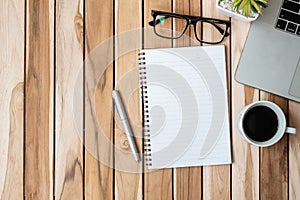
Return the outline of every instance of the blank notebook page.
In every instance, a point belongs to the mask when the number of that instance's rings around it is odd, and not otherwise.
[[[221,46],[206,46],[160,49],[141,50],[140,55],[140,78],[141,82],[144,111],[144,126],[146,150],[145,154],[146,164],[149,169],[169,168],[178,167],[212,165],[227,164],[231,163],[227,92],[225,54],[225,49],[223,45]]]

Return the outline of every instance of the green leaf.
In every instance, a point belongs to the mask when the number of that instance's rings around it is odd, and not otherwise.
[[[258,13],[257,8],[256,10],[255,5],[254,7],[252,4],[251,9],[253,12],[254,13]]]
[[[258,5],[256,0],[252,0],[252,5],[256,10],[255,14],[256,13],[260,13],[261,15],[262,11],[262,10],[260,6]]]
[[[244,9],[244,7],[246,7],[245,10],[248,10],[250,5],[251,5],[251,0],[243,0],[240,6],[240,9]]]
[[[247,4],[245,4],[242,9],[242,11],[243,15],[248,16],[249,16],[251,9],[251,4],[249,3]],[[248,2],[250,2],[249,0]]]
[[[256,2],[260,7],[264,8],[268,7],[268,4],[264,2],[259,1]]]
[[[233,2],[233,6],[235,10],[241,10],[243,15],[248,16],[249,16],[251,11],[255,13],[262,13],[263,8],[266,8],[268,5],[268,0],[234,0]]]
[[[233,5],[233,6],[235,9],[236,10],[239,8],[242,2],[242,0],[234,0]]]

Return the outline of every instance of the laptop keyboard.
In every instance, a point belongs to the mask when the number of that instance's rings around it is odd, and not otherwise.
[[[287,32],[300,36],[300,0],[284,0],[283,4],[281,8],[279,16],[276,24],[276,28],[280,29]]]

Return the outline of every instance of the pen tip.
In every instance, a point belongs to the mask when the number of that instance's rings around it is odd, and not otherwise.
[[[135,157],[136,162],[140,163],[138,162],[140,162],[140,158],[137,154]]]

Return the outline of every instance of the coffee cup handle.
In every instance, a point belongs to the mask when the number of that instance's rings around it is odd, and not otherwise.
[[[296,132],[297,132],[295,128],[291,127],[286,127],[285,132],[288,133],[292,134],[296,134]]]

